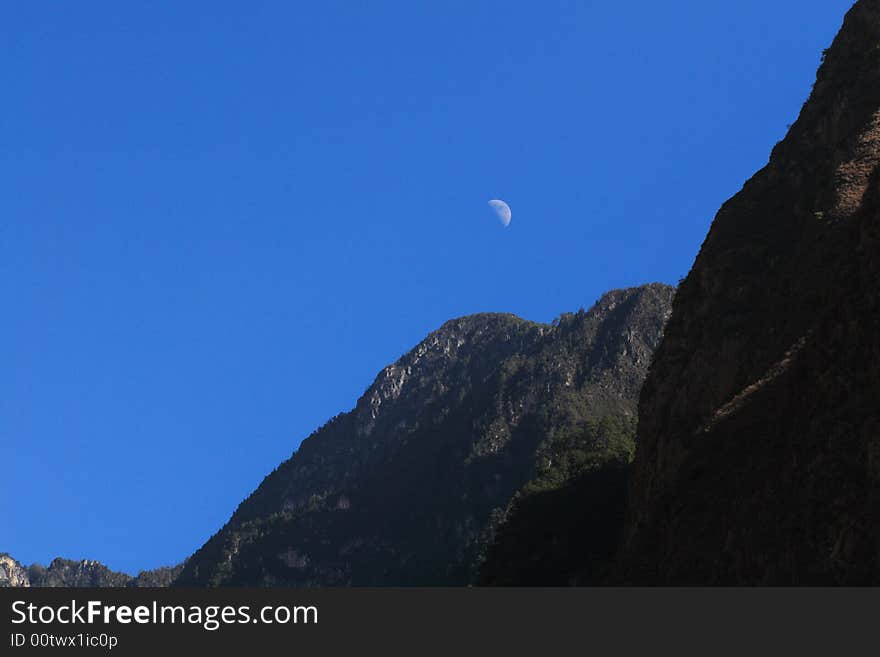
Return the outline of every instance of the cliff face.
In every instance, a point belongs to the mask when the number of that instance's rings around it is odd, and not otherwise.
[[[776,146],[768,164],[720,209],[692,269],[677,294],[672,315],[640,399],[638,441],[620,576],[629,582],[754,584],[880,583],[880,488],[880,173],[880,0],[860,0],[848,13],[843,28],[826,54],[811,95],[785,140]]]
[[[394,364],[384,369],[350,412],[339,415],[303,442],[292,458],[280,465],[238,509],[224,528],[191,557],[177,583],[183,585],[363,585],[462,584],[471,582],[495,528],[503,521],[512,498],[531,481],[550,488],[611,459],[629,460],[633,447],[637,395],[670,309],[673,290],[661,284],[608,293],[589,311],[561,316],[553,325],[534,324],[510,315],[477,315],[449,321]]]

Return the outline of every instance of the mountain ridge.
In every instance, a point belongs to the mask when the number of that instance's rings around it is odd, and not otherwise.
[[[102,563],[92,560],[71,560],[55,557],[48,567],[35,563],[26,567],[7,553],[0,553],[0,587],[73,587],[77,588],[90,587],[167,587],[179,575],[182,565],[140,571],[137,576],[111,570]]]
[[[600,415],[621,419],[610,431],[629,434],[634,430],[635,400],[654,347],[661,335],[674,289],[660,283],[606,293],[590,310],[564,314],[552,324],[540,324],[501,313],[485,313],[449,320],[380,373],[350,411],[336,416],[302,443],[290,459],[279,465],[235,511],[227,524],[193,555],[176,583],[184,585],[464,584],[475,580],[478,564],[511,497],[545,468],[561,467],[554,460],[557,448],[583,459],[604,452],[594,443],[584,453],[577,441],[605,440],[595,420]],[[565,439],[565,431],[584,433]]]
[[[244,584],[467,583],[476,581],[480,564],[498,529],[510,519],[514,499],[559,488],[578,474],[632,459],[636,396],[668,315],[674,288],[657,283],[607,292],[587,311],[563,314],[548,325],[523,319],[509,313],[480,313],[449,319],[378,374],[350,410],[335,416],[301,443],[300,447],[239,504],[226,526],[197,551],[190,563],[130,575],[114,572],[97,561],[56,559],[47,567],[35,563],[27,568],[5,554],[0,561],[0,586],[143,586]],[[338,555],[314,557],[315,545],[284,534],[292,529],[319,543],[337,541]],[[279,542],[275,565],[263,566],[269,552],[255,545],[266,536]],[[327,522],[327,515],[355,517],[362,512],[365,521]],[[432,515],[443,536],[434,540],[425,519]],[[387,563],[377,574],[370,571],[376,555]],[[237,565],[242,549],[256,564]],[[208,578],[202,577],[212,557],[219,557]],[[312,537],[310,523],[326,524]],[[409,498],[420,500],[422,509],[406,502]],[[398,500],[388,503],[381,500],[385,493]]]

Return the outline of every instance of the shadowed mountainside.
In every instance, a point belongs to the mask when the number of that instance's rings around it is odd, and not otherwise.
[[[640,399],[638,440],[620,579],[628,583],[797,584],[880,583],[880,495],[880,186],[880,0],[859,0],[849,12],[840,33],[826,53],[811,95],[786,138],[774,148],[769,163],[720,209],[692,269],[676,295],[673,313]]]
[[[182,585],[458,585],[472,582],[496,528],[507,518],[511,501],[530,487],[550,491],[609,462],[628,462],[632,457],[637,396],[670,309],[673,289],[662,284],[609,292],[590,310],[561,316],[553,325],[544,325],[501,314],[476,315],[447,322],[397,362],[383,370],[350,412],[337,416],[313,434],[242,503],[224,528],[191,557],[176,584]]]

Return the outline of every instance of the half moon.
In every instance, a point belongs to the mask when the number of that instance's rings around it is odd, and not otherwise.
[[[511,210],[507,203],[501,200],[494,199],[489,201],[488,200],[488,205],[492,208],[498,218],[504,227],[509,226],[511,219]]]

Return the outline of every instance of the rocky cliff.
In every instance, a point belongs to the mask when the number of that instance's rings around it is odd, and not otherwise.
[[[846,16],[843,28],[825,55],[811,95],[785,139],[774,148],[769,163],[720,209],[692,269],[680,287],[669,324],[641,396],[637,450],[620,577],[627,582],[723,584],[880,583],[880,305],[880,0],[859,0]]]
[[[350,412],[337,416],[303,442],[298,451],[278,467],[237,510],[227,524],[190,559],[177,583],[183,585],[367,585],[464,584],[472,581],[496,528],[506,520],[512,499],[530,489],[551,490],[610,461],[627,462],[632,456],[637,396],[670,309],[673,289],[656,284],[608,293],[590,310],[562,316],[549,326],[498,313],[477,315],[449,321],[395,363],[383,370]]]

